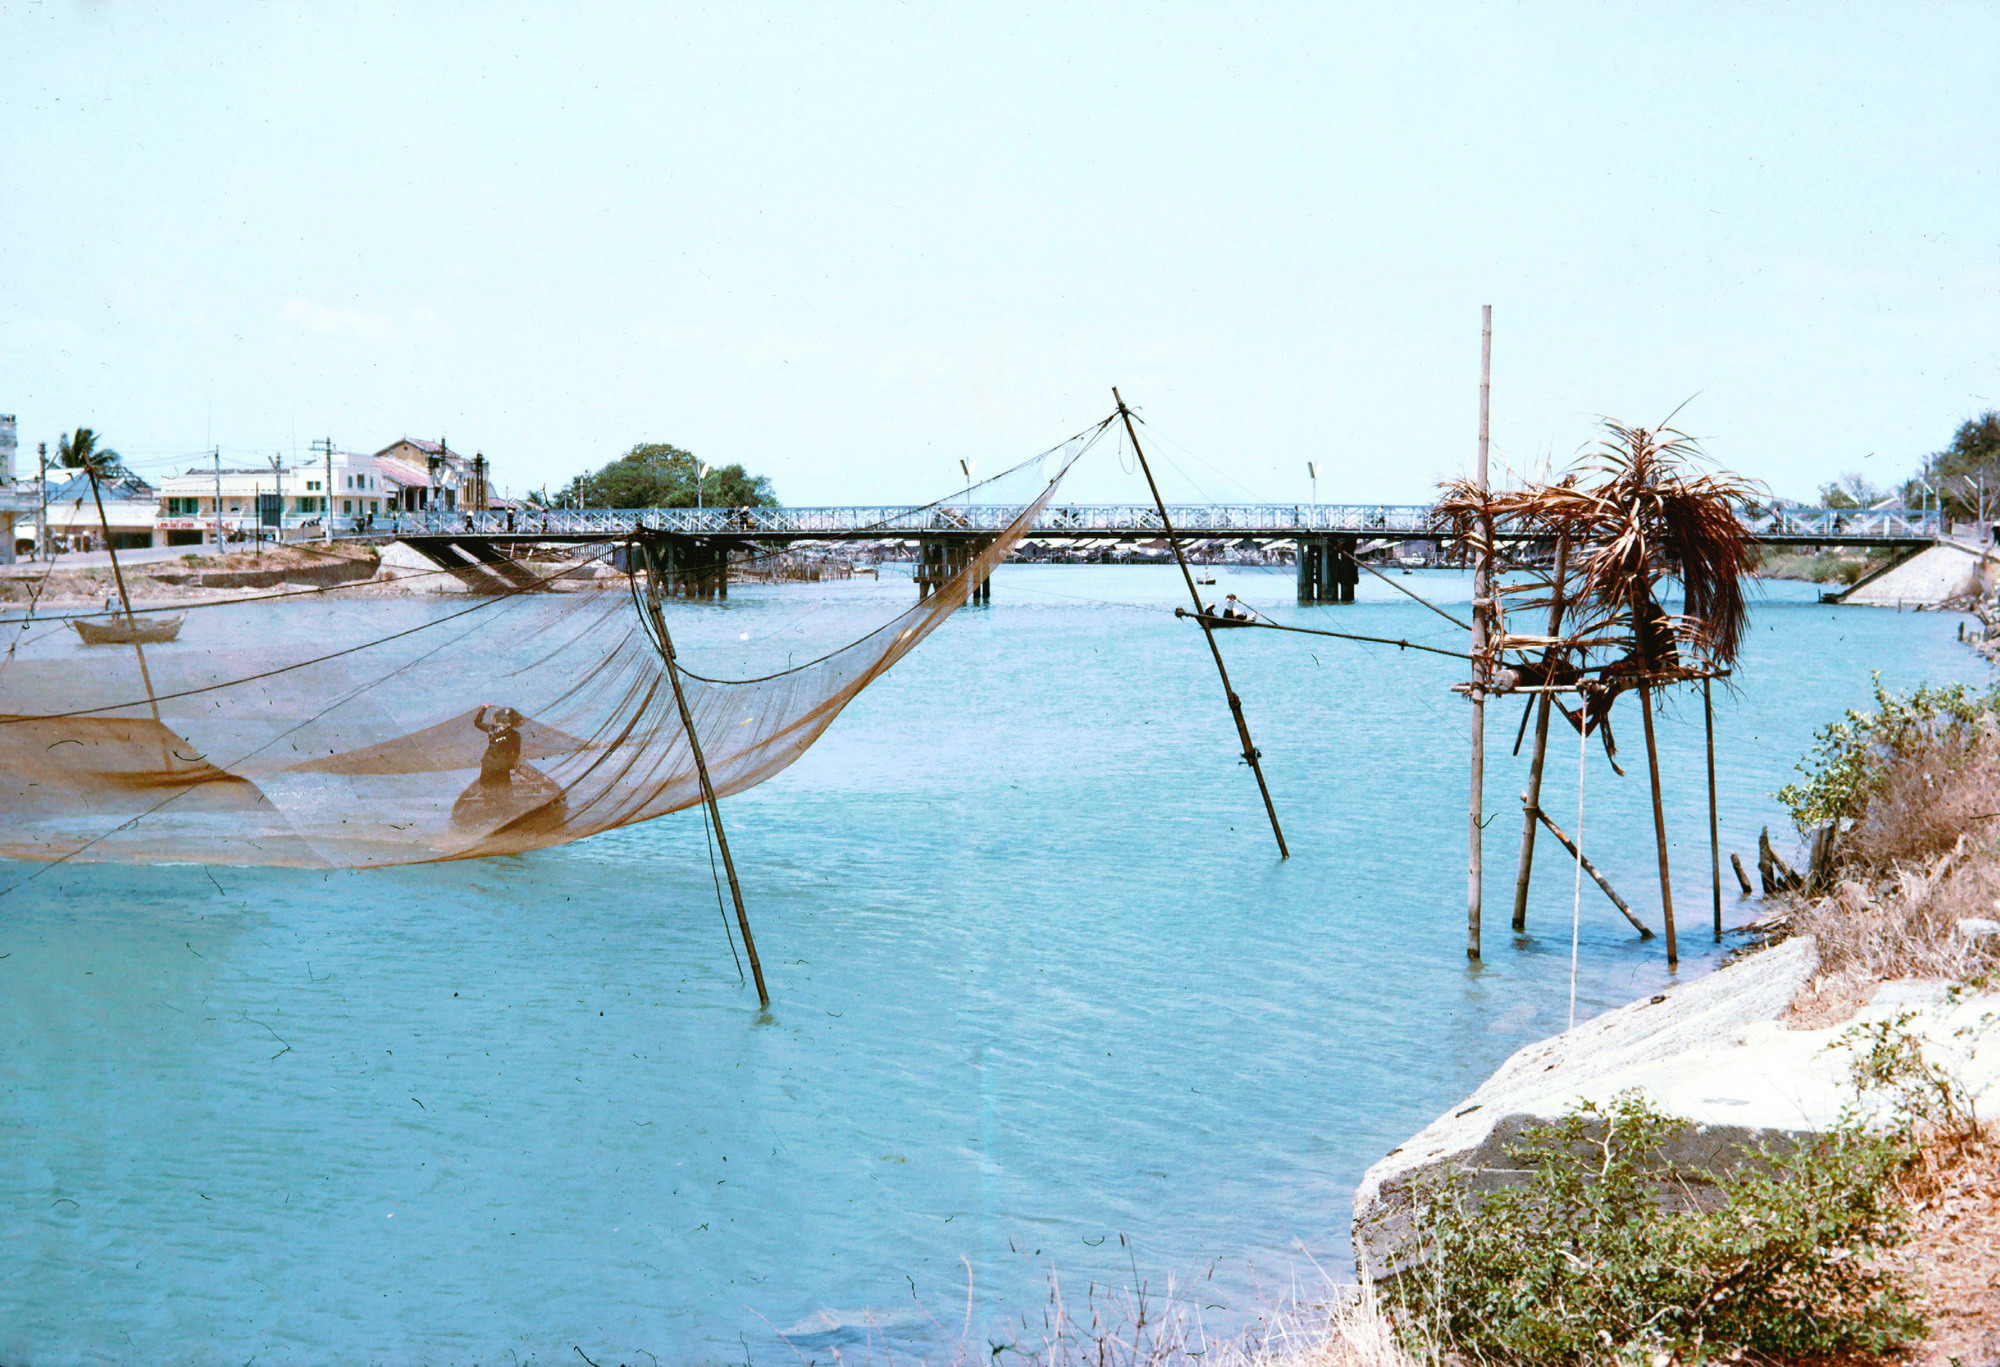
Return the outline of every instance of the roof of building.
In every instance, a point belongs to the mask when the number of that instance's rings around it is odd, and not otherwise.
[[[127,472],[119,472],[99,480],[100,496],[106,500],[130,500],[141,501],[155,497],[158,491],[141,477]],[[86,474],[80,472],[61,484],[50,488],[47,495],[51,502],[65,499],[90,497],[92,492],[90,482]]]

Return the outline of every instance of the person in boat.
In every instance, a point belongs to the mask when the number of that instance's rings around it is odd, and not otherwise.
[[[521,739],[519,732],[522,717],[514,708],[502,706],[495,708],[490,704],[482,704],[473,721],[474,727],[487,734],[486,746],[481,758],[478,786],[489,789],[511,787],[514,771],[520,763]]]
[[[472,719],[472,725],[485,735],[477,777],[461,792],[452,809],[451,824],[461,829],[493,831],[523,820],[559,825],[566,815],[566,797],[560,786],[531,765],[522,763],[523,739],[521,731],[529,722],[517,709],[483,703]]]
[[[1226,597],[1222,613],[1222,617],[1227,620],[1250,620],[1253,615],[1247,604],[1242,603],[1233,593]]]

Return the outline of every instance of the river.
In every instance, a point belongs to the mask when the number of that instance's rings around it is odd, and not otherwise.
[[[854,704],[800,764],[723,808],[775,1003],[762,1017],[731,962],[698,812],[522,857],[371,872],[174,867],[0,865],[0,1101],[0,1362],[293,1362],[799,1362],[776,1332],[795,1325],[804,1357],[954,1352],[972,1296],[969,1355],[1041,1313],[1052,1273],[1077,1301],[1089,1285],[1177,1284],[1216,1328],[1347,1263],[1348,1195],[1365,1167],[1474,1086],[1511,1050],[1566,1023],[1571,867],[1546,839],[1526,938],[1507,931],[1524,760],[1509,757],[1519,707],[1491,710],[1486,960],[1464,958],[1467,705],[1447,689],[1465,666],[1437,655],[1264,631],[1222,636],[1294,855],[1279,863],[1198,632],[1170,615],[1183,590],[1171,568],[1006,566],[989,607],[965,610]],[[1716,693],[1723,842],[1748,857],[1813,729],[1885,683],[1989,679],[1947,616],[1822,607],[1809,585],[1764,584],[1734,689]],[[892,566],[877,580],[756,588],[670,609],[693,669],[720,674],[769,656],[798,620],[866,629],[908,604],[914,589]],[[1712,967],[1699,694],[1668,703],[1661,730],[1685,977]],[[1630,778],[1614,778],[1592,741],[1583,840],[1588,853],[1650,921],[1659,915],[1641,733],[1629,700],[1616,715]],[[1289,573],[1221,570],[1219,585],[1291,622],[1457,647],[1460,631],[1371,577],[1353,607],[1294,608]],[[1584,883],[1579,1011],[1620,1005],[1669,981],[1659,940],[1643,941]],[[1576,739],[1559,729],[1545,804],[1566,827],[1576,822]],[[1466,578],[1439,570],[1394,580],[1464,610]],[[1755,914],[1729,887],[1730,924]]]

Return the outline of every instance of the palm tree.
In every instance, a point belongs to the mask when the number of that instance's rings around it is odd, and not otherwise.
[[[110,478],[122,472],[122,459],[117,451],[98,445],[98,435],[91,429],[81,427],[59,440],[59,465],[64,468],[82,470],[97,478]]]
[[[82,470],[88,478],[125,617],[128,622],[134,620],[130,600],[112,542],[112,536],[101,498],[100,480],[122,473],[122,459],[114,449],[99,446],[97,434],[91,429],[80,427],[59,440],[58,462],[62,468]]]

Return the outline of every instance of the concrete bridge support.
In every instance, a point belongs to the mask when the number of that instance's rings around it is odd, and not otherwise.
[[[1297,584],[1298,602],[1302,604],[1349,603],[1354,601],[1359,572],[1355,557],[1359,536],[1337,534],[1298,537]]]
[[[926,600],[965,569],[968,564],[991,543],[991,538],[961,536],[947,537],[921,537],[914,577],[921,600]],[[990,574],[978,579],[973,583],[967,600],[969,604],[991,604]]]

